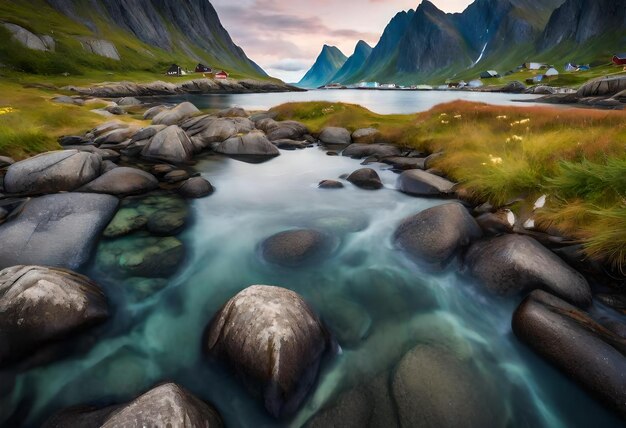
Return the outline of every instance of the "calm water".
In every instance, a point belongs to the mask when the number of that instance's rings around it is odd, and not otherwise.
[[[547,105],[535,103],[521,103],[514,100],[532,100],[541,97],[536,95],[468,92],[454,91],[416,91],[376,90],[315,90],[304,92],[280,93],[205,95],[186,95],[174,97],[152,97],[146,98],[159,102],[173,102],[190,101],[202,109],[222,109],[237,106],[249,110],[266,110],[277,105],[289,102],[322,101],[351,103],[361,105],[372,111],[382,114],[407,114],[427,110],[438,104],[449,102],[461,99],[469,101],[482,102],[499,105],[516,105],[520,106],[539,105]]]
[[[193,202],[194,222],[181,237],[190,252],[187,262],[166,288],[140,303],[125,302],[124,283],[95,278],[103,283],[113,307],[111,320],[94,333],[94,345],[83,352],[71,352],[66,358],[18,376],[12,396],[0,406],[0,417],[19,408],[27,426],[35,426],[57,409],[87,401],[100,404],[128,400],[158,382],[173,379],[217,406],[229,427],[299,426],[336,391],[396,364],[404,352],[418,343],[443,343],[459,354],[476,362],[485,381],[495,382],[500,403],[485,402],[485,406],[505,407],[513,426],[552,427],[616,427],[620,423],[568,380],[517,343],[511,332],[510,319],[517,299],[501,300],[481,294],[455,264],[437,274],[421,269],[392,247],[390,238],[397,224],[405,217],[442,202],[409,197],[394,190],[396,174],[376,165],[386,187],[378,191],[364,191],[349,185],[338,191],[319,190],[316,184],[323,179],[336,178],[359,167],[358,161],[342,157],[327,157],[319,147],[295,152],[286,152],[267,163],[254,165],[216,156],[203,159],[196,168],[218,188],[213,196]],[[302,294],[332,327],[340,325],[342,353],[323,366],[319,383],[300,413],[291,421],[281,424],[269,418],[259,402],[251,398],[229,373],[207,362],[201,354],[201,339],[204,327],[221,305],[241,289],[253,284],[271,284],[290,288]],[[257,244],[273,233],[299,226],[315,227],[334,234],[342,242],[331,258],[317,266],[296,270],[273,268],[262,262],[257,255]]]

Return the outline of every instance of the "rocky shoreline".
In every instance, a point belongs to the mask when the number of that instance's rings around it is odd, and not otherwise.
[[[263,81],[251,79],[238,80],[230,79],[217,80],[202,78],[177,83],[158,81],[146,83],[124,82],[106,82],[88,87],[66,86],[59,89],[84,96],[108,98],[125,97],[164,96],[186,94],[233,94],[256,93],[289,92],[302,92],[306,90],[280,82]]]
[[[84,135],[60,137],[63,149],[17,162],[0,157],[0,242],[7,243],[0,250],[0,367],[11,367],[17,362],[106,321],[110,315],[102,288],[88,278],[75,272],[95,256],[98,268],[113,281],[126,278],[137,300],[161,290],[185,259],[186,249],[177,236],[189,220],[189,199],[211,196],[213,185],[193,171],[194,158],[209,152],[251,162],[262,162],[281,155],[281,150],[298,150],[320,145],[328,155],[342,155],[361,160],[364,166],[341,178],[329,177],[319,183],[320,192],[339,192],[348,184],[373,192],[385,191],[372,163],[388,164],[398,173],[397,190],[411,197],[446,198],[448,202],[406,218],[388,239],[416,263],[438,271],[456,260],[485,292],[522,302],[512,317],[513,332],[519,339],[624,418],[626,414],[626,323],[599,317],[592,307],[599,302],[614,308],[617,319],[625,313],[626,296],[605,274],[604,268],[583,259],[578,245],[571,244],[566,238],[523,226],[533,216],[517,217],[505,207],[477,205],[465,199],[456,186],[435,168],[440,153],[419,153],[384,142],[376,129],[327,128],[313,136],[304,124],[293,121],[278,121],[274,111],[251,114],[237,107],[205,115],[187,101],[174,107],[158,106],[145,110],[146,127],[138,127],[115,121],[102,124]],[[225,363],[264,404],[268,412],[279,419],[293,415],[313,389],[322,360],[336,358],[338,332],[332,331],[297,293],[277,286],[252,285],[231,298],[208,322],[202,344],[208,364]],[[392,419],[410,427],[423,417],[414,402],[427,400],[428,421],[483,426],[504,416],[496,407],[480,412],[481,404],[468,399],[477,383],[473,362],[440,346],[420,345],[407,351],[394,369],[380,375],[380,388],[372,386],[377,380],[355,387],[309,420],[308,426],[360,426]],[[52,417],[45,426],[108,425],[181,425],[190,420],[196,425],[222,426],[222,422],[216,410],[177,385],[165,384],[128,403],[102,409],[70,408]],[[329,257],[336,245],[334,237],[310,227],[280,232],[259,243],[260,255],[270,265],[297,269]],[[425,381],[430,373],[454,373],[459,384],[433,384],[427,392],[415,377]],[[453,408],[432,398],[444,394]],[[488,385],[479,385],[487,396],[493,392]],[[25,324],[22,313],[33,314]],[[378,400],[383,389],[386,400]]]

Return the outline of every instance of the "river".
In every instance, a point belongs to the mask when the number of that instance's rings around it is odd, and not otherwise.
[[[70,353],[63,359],[18,375],[12,397],[1,412],[18,409],[26,426],[37,426],[54,411],[85,402],[101,404],[126,401],[162,380],[175,381],[216,406],[228,427],[298,427],[336,392],[394,366],[408,349],[420,343],[442,343],[478,367],[482,380],[495,388],[497,404],[484,397],[484,405],[501,408],[507,414],[508,426],[557,427],[619,427],[619,421],[563,375],[536,356],[514,338],[509,322],[519,298],[498,299],[483,293],[455,262],[438,273],[416,265],[392,245],[391,236],[401,219],[444,201],[411,197],[395,191],[396,174],[381,164],[374,164],[386,187],[370,192],[350,185],[340,190],[319,190],[316,184],[323,179],[335,179],[360,167],[358,160],[327,156],[319,146],[294,152],[282,151],[281,156],[261,164],[250,164],[219,156],[204,156],[195,168],[218,189],[212,196],[192,202],[193,222],[180,236],[188,250],[187,261],[164,289],[139,302],[125,301],[124,282],[102,281],[112,306],[111,319],[95,332],[93,347]],[[234,294],[252,284],[270,284],[290,288],[301,294],[338,334],[342,352],[324,364],[316,388],[294,420],[279,422],[270,418],[258,400],[252,398],[231,374],[207,360],[201,351],[203,330],[217,310]],[[297,269],[278,269],[263,262],[258,255],[258,244],[272,234],[295,227],[314,227],[335,235],[341,241],[331,258],[315,266]],[[365,105],[381,112],[402,112],[401,102],[387,97],[415,97],[413,92],[326,91],[307,96],[351,94],[370,99]],[[298,94],[193,97],[208,101],[198,107],[239,105],[251,109],[269,108],[272,97],[303,97]],[[460,94],[434,92],[425,94],[418,110]],[[510,95],[488,94],[479,98],[505,103]],[[364,103],[351,97],[345,101]]]

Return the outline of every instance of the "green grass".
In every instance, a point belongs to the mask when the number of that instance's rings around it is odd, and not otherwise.
[[[444,151],[444,156],[438,159],[434,166],[459,183],[459,193],[476,204],[488,201],[498,207],[520,198],[524,201],[513,207],[519,211],[532,207],[537,198],[543,194],[548,194],[547,207],[534,214],[539,226],[546,229],[554,227],[583,243],[590,257],[611,263],[624,270],[626,265],[626,112],[578,109],[562,110],[546,107],[507,107],[465,102],[457,102],[440,105],[427,112],[414,115],[379,115],[353,104],[310,103],[289,103],[275,108],[280,118],[303,121],[314,133],[326,126],[343,126],[351,130],[364,127],[378,128],[386,140],[394,144],[431,152]]]

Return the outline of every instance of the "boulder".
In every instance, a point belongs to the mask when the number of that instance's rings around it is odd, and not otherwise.
[[[50,267],[16,265],[0,271],[0,347],[0,365],[21,359],[48,343],[60,340],[105,320],[108,316],[107,302],[102,290],[88,278],[68,270]]]
[[[152,389],[130,402],[120,405],[115,405],[97,409],[91,407],[81,406],[66,409],[53,416],[44,424],[42,428],[100,427],[104,428],[123,427],[166,427],[189,428],[203,427],[210,428],[223,428],[223,423],[218,412],[209,404],[202,401],[180,386],[172,383],[166,383]]]
[[[131,208],[122,207],[124,208],[119,209],[114,217],[103,232],[103,236],[107,238],[114,238],[127,235],[133,232],[144,228],[148,222],[148,217],[138,210]]]
[[[63,150],[59,151],[47,152],[13,164],[9,167],[4,180],[5,190],[9,193],[20,193],[37,194],[64,191],[71,191],[94,179],[100,174],[102,159],[100,155],[74,150]]]
[[[84,101],[81,99],[68,96],[57,96],[52,98],[52,102],[62,104],[75,105],[80,106],[84,105]]]
[[[141,129],[134,133],[131,138],[131,142],[141,141],[144,140],[148,140],[155,136],[159,132],[167,128],[165,125],[153,125]]]
[[[313,310],[297,293],[280,287],[257,285],[247,288],[233,297],[223,306],[210,323],[206,331],[204,347],[209,354],[226,361],[238,375],[243,376],[251,386],[257,387],[262,392],[266,409],[275,417],[287,416],[294,413],[305,399],[317,376],[321,358],[332,346],[332,339],[323,324]]]
[[[104,193],[119,196],[142,194],[158,188],[158,180],[152,175],[140,169],[127,167],[117,167],[105,173],[99,177],[78,189],[79,192],[94,193]]]
[[[371,190],[375,190],[379,189],[383,187],[381,180],[376,171],[370,168],[362,168],[355,171],[348,176],[347,180],[356,186],[364,189]]]
[[[175,125],[171,125],[156,134],[144,148],[141,153],[142,157],[159,160],[176,164],[185,163],[191,161],[194,151],[193,145],[186,133],[179,127]]]
[[[234,107],[230,108],[224,109],[218,112],[217,112],[216,116],[221,118],[228,117],[243,117],[247,118],[248,117],[248,113],[243,109],[239,107]]]
[[[499,92],[520,94],[525,92],[527,88],[522,82],[517,81],[513,81],[504,86]]]
[[[12,34],[12,39],[23,45],[25,47],[29,49],[41,51],[54,51],[55,45],[54,40],[48,36],[43,36],[41,37],[33,33],[18,25],[5,22],[0,24]]]
[[[201,112],[191,103],[189,102],[184,102],[171,109],[164,109],[153,118],[152,122],[155,126],[160,124],[169,126],[177,124],[183,120],[193,116]]]
[[[384,163],[392,166],[396,170],[425,169],[425,158],[409,157],[404,157],[394,156],[392,157],[386,157],[380,161]]]
[[[181,182],[186,180],[189,178],[189,174],[187,171],[178,169],[179,170],[174,170],[167,173],[163,176],[163,181],[164,181],[171,184]]]
[[[213,193],[214,189],[210,182],[205,179],[201,177],[192,177],[187,180],[178,188],[178,192],[182,197],[191,199],[194,198],[201,198],[209,195]]]
[[[512,326],[514,334],[536,352],[559,369],[606,405],[619,413],[622,418],[626,418],[626,340],[596,322],[586,313],[558,298],[541,290],[535,290],[522,302],[513,315]]]
[[[565,263],[557,256],[534,239],[527,236],[517,235],[507,235],[477,242],[470,247],[466,256],[466,263],[470,271],[482,284],[488,290],[499,295],[512,295],[535,289],[543,289],[560,297],[578,306],[585,307],[590,305],[592,297],[589,285],[583,276]]]
[[[173,237],[159,237],[136,235],[131,235],[119,239],[102,241],[97,252],[97,267],[106,274],[123,278],[129,277],[143,277],[150,278],[167,277],[174,274],[184,259],[185,251],[182,242]]]
[[[187,132],[199,141],[202,148],[208,148],[214,143],[221,143],[231,138],[236,137],[241,134],[247,134],[255,128],[252,122],[245,118],[222,118],[218,119],[212,118],[207,118],[202,125],[196,128],[190,128]]]
[[[14,159],[10,157],[4,156],[0,156],[0,168],[3,168],[11,165],[15,163]]]
[[[337,145],[348,145],[352,142],[350,133],[347,129],[338,127],[325,127],[319,136],[319,140],[324,144]]]
[[[0,268],[26,263],[30,264],[54,266],[76,269],[87,261],[98,238],[117,210],[118,199],[109,195],[78,193],[65,193],[39,197],[28,201],[16,217],[0,226],[0,240],[3,244],[0,248]]]
[[[345,186],[340,181],[332,180],[323,180],[319,183],[318,187],[322,189],[337,189],[342,188]]]
[[[298,140],[308,133],[308,130],[306,126],[299,122],[293,121],[286,121],[276,122],[272,120],[273,124],[272,126],[267,126],[267,124],[259,123],[258,128],[265,131],[270,142],[283,139]]]
[[[394,156],[399,156],[401,153],[400,149],[394,146],[387,144],[374,144],[352,143],[342,153],[343,156],[348,156],[357,159],[373,156],[379,159]]]
[[[126,112],[122,107],[115,104],[111,104],[113,105],[105,106],[104,111],[111,114],[112,115],[124,115]]]
[[[382,137],[380,131],[374,128],[361,128],[363,129],[358,129],[353,132],[351,137],[353,142],[357,144],[370,144],[379,143]]]
[[[447,196],[453,194],[455,183],[441,177],[416,169],[404,171],[398,178],[396,186],[399,191],[415,196]]]
[[[91,134],[95,137],[97,137],[104,134],[114,130],[124,128],[128,128],[128,124],[115,120],[113,121],[107,122],[100,125],[93,129],[92,128]]]
[[[302,149],[306,148],[308,143],[300,141],[298,141],[287,139],[282,139],[278,140],[272,141],[273,144],[280,149],[287,150],[293,150]]]
[[[121,59],[116,47],[113,43],[107,40],[86,38],[81,38],[80,41],[84,50],[92,54],[104,57],[118,61]]]
[[[467,361],[462,360],[443,347],[426,345],[418,345],[406,354],[397,366],[391,382],[392,395],[396,404],[400,426],[405,427],[433,427],[452,428],[459,427],[478,428],[492,426],[506,426],[505,414],[500,398],[485,377],[481,377],[476,366]]]
[[[264,259],[270,263],[288,267],[296,267],[307,264],[316,262],[329,256],[334,248],[334,243],[330,236],[318,231],[309,229],[296,229],[282,232],[275,234],[264,240],[261,246],[261,253]]]
[[[608,76],[602,77],[589,81],[580,87],[577,92],[577,96],[581,98],[588,97],[611,97],[625,90],[626,90],[626,76],[622,75],[615,76]]]
[[[427,209],[402,221],[396,230],[394,236],[395,243],[412,257],[420,261],[436,264],[444,264],[457,254],[461,249],[482,236],[481,229],[465,207],[455,202],[441,205]]]
[[[506,233],[511,233],[515,224],[515,215],[509,210],[499,210],[494,213],[489,212],[482,214],[475,219],[486,234],[495,235]]]
[[[62,146],[71,146],[78,145],[87,144],[89,143],[89,139],[88,139],[83,136],[62,136],[58,138],[58,143]]]
[[[142,104],[142,102],[136,98],[132,97],[125,97],[121,98],[116,101],[117,105],[122,106],[137,106]]]
[[[255,156],[272,157],[280,155],[279,151],[266,137],[261,131],[254,131],[244,135],[231,138],[225,141],[215,148],[215,152],[232,156]]]
[[[165,110],[171,109],[167,106],[162,105],[158,105],[150,108],[145,111],[143,115],[143,119],[146,120],[153,120],[157,115]]]

